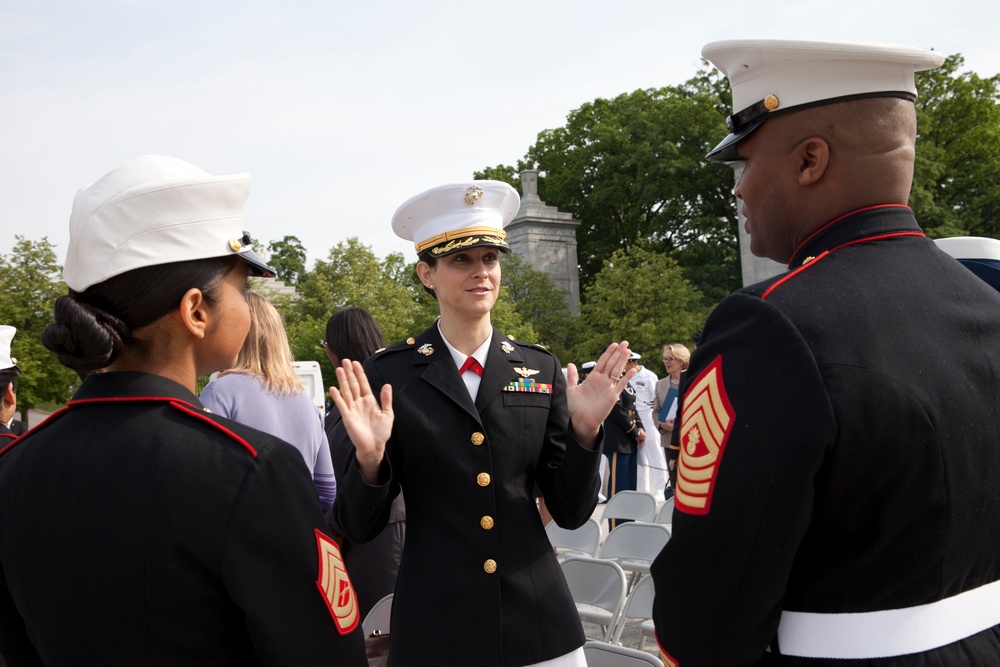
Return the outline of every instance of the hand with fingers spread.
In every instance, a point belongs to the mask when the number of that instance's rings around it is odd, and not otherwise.
[[[567,400],[574,436],[580,444],[588,448],[593,448],[601,425],[618,399],[619,395],[631,378],[639,371],[636,367],[622,374],[630,354],[627,340],[609,345],[583,383],[578,385],[578,373],[575,365],[569,364],[567,368]]]
[[[375,484],[378,478],[378,470],[384,456],[385,445],[391,435],[393,420],[391,385],[385,384],[381,392],[381,407],[373,394],[360,362],[344,359],[336,371],[340,388],[330,387],[330,395],[340,412],[344,426],[355,448],[357,465],[366,483]]]

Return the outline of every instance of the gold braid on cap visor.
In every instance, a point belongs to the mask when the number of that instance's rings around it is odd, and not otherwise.
[[[418,254],[430,249],[431,254],[438,255],[454,251],[480,243],[486,243],[503,248],[509,247],[505,240],[506,232],[494,227],[471,227],[445,232],[414,245]]]

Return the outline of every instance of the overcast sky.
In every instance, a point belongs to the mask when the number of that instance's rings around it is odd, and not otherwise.
[[[985,77],[1000,73],[1000,3],[995,0],[802,0],[787,2],[640,0],[505,1],[492,3],[433,0],[387,2],[212,0],[153,2],[138,0],[0,0],[0,254],[9,252],[16,234],[52,240],[62,263],[68,239],[68,219],[74,194],[121,162],[144,154],[159,153],[184,159],[212,173],[251,172],[255,181],[246,209],[245,228],[265,242],[294,234],[304,242],[312,260],[325,257],[336,243],[355,235],[381,257],[396,250],[413,259],[412,244],[397,239],[388,227],[393,211],[408,197],[434,185],[467,179],[485,165],[515,164],[543,129],[562,126],[568,113],[594,98],[681,83],[699,70],[701,46],[710,41],[741,38],[850,39],[903,43],[965,56],[967,68]]]

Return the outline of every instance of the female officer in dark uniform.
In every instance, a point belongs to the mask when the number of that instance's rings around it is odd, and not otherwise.
[[[0,453],[0,646],[11,665],[365,665],[356,607],[336,545],[330,540],[311,480],[299,451],[278,439],[206,412],[193,393],[197,377],[232,365],[250,325],[244,293],[248,274],[274,275],[251,250],[240,226],[250,175],[214,176],[174,158],[148,156],[124,163],[75,197],[64,276],[71,292],[55,301],[55,322],[43,333],[43,343],[71,368],[89,375],[68,405]]]
[[[618,379],[628,356],[627,343],[610,346],[584,384],[577,386],[577,370],[570,364],[567,381],[557,359],[541,348],[508,339],[491,326],[490,312],[500,289],[500,252],[509,252],[502,228],[518,211],[519,198],[511,186],[495,181],[478,181],[434,188],[402,204],[392,223],[397,234],[416,243],[418,277],[439,303],[440,319],[426,331],[371,357],[364,365],[345,361],[337,371],[341,394],[333,393],[355,447],[336,506],[340,523],[350,540],[363,541],[384,527],[392,499],[402,487],[407,499],[407,533],[392,611],[390,661],[395,665],[585,665],[581,647],[585,640],[578,615],[539,517],[533,490],[540,489],[551,514],[562,527],[576,528],[587,520],[596,506],[602,423],[631,374]]]

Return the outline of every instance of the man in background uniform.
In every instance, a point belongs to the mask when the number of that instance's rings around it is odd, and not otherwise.
[[[605,436],[603,452],[609,463],[609,473],[607,497],[610,498],[622,490],[636,490],[638,461],[637,456],[638,447],[645,442],[646,437],[636,409],[636,397],[634,389],[627,383],[604,422]],[[611,530],[626,520],[609,519],[609,526]]]
[[[829,666],[850,658],[868,665],[996,665],[1000,659],[1000,422],[1000,295],[928,240],[907,205],[914,165],[916,128],[914,72],[940,66],[943,56],[920,49],[884,44],[738,41],[708,44],[702,54],[730,77],[735,111],[728,123],[731,133],[707,158],[745,163],[735,189],[755,254],[788,264],[788,272],[730,295],[711,313],[681,388],[680,425],[674,435],[680,454],[672,539],[651,567],[657,590],[654,609],[657,637],[668,664],[685,667],[765,664]]]
[[[16,360],[11,355],[11,344],[16,331],[15,327],[0,324],[0,449],[20,434],[8,428],[8,424],[16,412],[16,379],[21,375],[21,371],[16,365]]]

